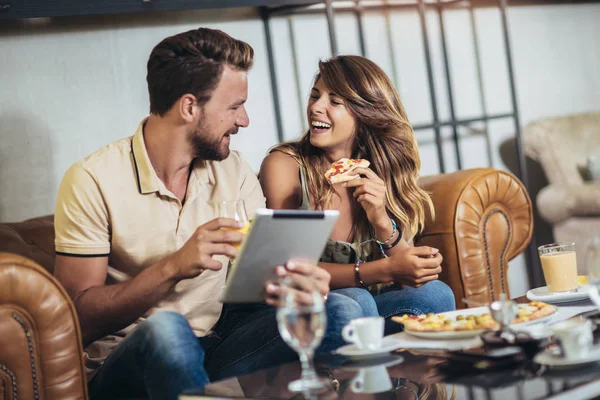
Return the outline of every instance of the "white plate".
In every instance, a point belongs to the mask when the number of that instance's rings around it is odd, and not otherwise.
[[[414,336],[427,339],[461,339],[478,336],[486,330],[454,331],[440,332],[424,332],[405,330],[405,332]],[[440,313],[454,319],[460,315],[464,316],[485,314],[491,312],[487,306],[473,308],[458,310],[444,313]],[[530,325],[548,321],[554,317],[558,309],[555,307],[554,313],[539,319],[513,324],[510,326],[518,327]],[[521,304],[518,306],[526,306],[526,304]]]
[[[380,348],[376,349],[359,349],[355,344],[351,344],[343,346],[337,349],[336,353],[347,357],[354,358],[369,358],[378,357],[389,353],[399,348],[394,339],[390,339],[389,337],[384,337],[382,340],[382,344]]]
[[[587,352],[583,357],[576,359],[569,359],[562,357],[556,350],[547,350],[541,353],[538,353],[534,358],[534,362],[539,364],[557,368],[567,368],[580,367],[589,364],[595,363],[600,361],[600,347],[596,347]]]
[[[468,338],[475,337],[486,331],[484,330],[473,330],[457,331],[435,332],[427,332],[413,331],[405,330],[405,332],[417,337],[427,339],[432,339],[436,340],[440,339],[463,339]]]
[[[589,299],[589,285],[582,286],[579,286],[576,292],[549,292],[547,286],[540,287],[529,290],[526,295],[527,298],[532,301],[539,301],[556,304],[571,302],[581,301]]]

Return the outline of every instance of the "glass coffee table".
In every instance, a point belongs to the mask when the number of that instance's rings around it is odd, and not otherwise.
[[[288,383],[300,377],[300,362],[292,363],[213,383],[207,386],[204,391],[189,391],[181,395],[179,399],[221,399],[225,398],[286,399],[449,399],[489,400],[494,399],[563,399],[572,400],[600,398],[600,363],[592,362],[575,366],[551,367],[534,363],[531,358],[513,347],[485,347],[474,349],[467,353],[432,350],[410,350],[402,349],[376,358],[352,360],[334,355],[317,359],[317,372],[329,382],[326,388],[316,392],[306,393],[293,393],[288,390]],[[516,299],[521,302],[528,301],[523,298]]]

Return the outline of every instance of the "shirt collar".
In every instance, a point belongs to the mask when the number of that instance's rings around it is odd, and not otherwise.
[[[132,139],[132,154],[140,193],[144,194],[156,192],[160,191],[160,183],[155,171],[150,161],[145,145],[143,133],[143,129],[147,119],[146,117],[139,125],[137,130]],[[208,161],[204,160],[196,159],[193,164],[191,177],[189,184],[192,184],[194,180],[203,183],[214,185],[215,179],[213,169]],[[188,185],[188,190],[190,190],[190,185]]]
[[[132,154],[140,193],[145,194],[159,191],[159,181],[155,171],[150,161],[145,145],[143,133],[143,128],[147,119],[144,119],[139,125],[137,130],[132,139]]]
[[[215,180],[214,173],[213,169],[209,162],[206,160],[195,159],[193,163],[192,174],[198,182],[203,183],[214,185]]]

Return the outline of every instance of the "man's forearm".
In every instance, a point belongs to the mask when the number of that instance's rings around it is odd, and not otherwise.
[[[78,313],[84,344],[85,346],[100,338],[124,328],[134,322],[147,311],[154,306],[168,294],[177,282],[166,259],[147,268],[131,280],[115,284],[92,287],[77,295],[73,301]]]

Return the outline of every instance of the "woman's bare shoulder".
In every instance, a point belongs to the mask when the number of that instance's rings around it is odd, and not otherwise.
[[[278,151],[273,151],[263,161],[260,171],[259,177],[267,202],[267,207],[278,209],[294,209],[298,207],[301,201],[301,185],[299,177],[299,164],[292,156]]]
[[[263,161],[261,167],[261,173],[266,171],[264,170],[279,169],[283,169],[283,172],[289,172],[298,171],[299,167],[298,161],[292,156],[281,151],[276,150],[267,155]]]

